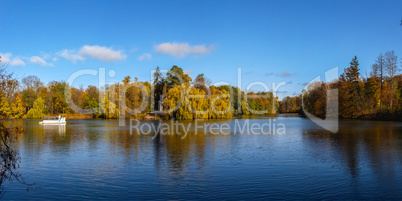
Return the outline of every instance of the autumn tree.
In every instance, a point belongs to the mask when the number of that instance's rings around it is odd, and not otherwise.
[[[372,65],[372,70],[371,77],[375,77],[375,78],[379,79],[380,87],[380,93],[379,98],[380,102],[379,103],[381,109],[382,101],[382,96],[383,86],[385,66],[385,59],[382,53],[380,53],[380,54],[377,58],[375,62],[376,63]]]
[[[23,77],[21,81],[22,89],[22,99],[27,111],[32,108],[35,100],[36,100],[40,89],[43,85],[43,84],[37,76],[31,75],[29,76]]]
[[[207,78],[203,75],[205,74],[199,74],[195,79],[193,82],[193,85],[194,87],[204,91],[207,95],[209,91],[209,89],[208,91],[209,87],[210,83],[211,85],[211,81]]]
[[[60,82],[54,81],[48,84],[49,91],[51,98],[52,104],[53,102],[53,107],[51,113],[56,114],[65,113],[69,113],[70,108],[68,106],[65,96],[66,88],[68,88],[67,83],[65,82]]]
[[[160,70],[159,66],[158,66],[152,76],[152,83],[154,99],[154,103],[153,108],[161,109],[157,107],[159,106],[159,101],[161,101],[161,96],[165,96],[166,95],[167,87],[167,81],[163,76],[163,75]]]
[[[0,122],[0,190],[3,186],[3,182],[16,180],[23,184],[27,185],[27,191],[36,184],[27,184],[22,177],[21,174],[16,171],[19,166],[21,159],[16,151],[9,145],[15,137],[22,132],[22,127],[8,127],[2,122]],[[3,63],[0,55],[0,95],[2,98],[1,102],[4,102],[5,106],[5,99],[8,95],[6,90],[8,81],[13,79],[12,73],[7,73],[6,66],[7,68],[7,63]]]
[[[374,110],[378,106],[376,105],[380,105],[381,101],[380,95],[381,93],[381,85],[379,81],[380,80],[375,77],[371,77],[366,79],[364,90],[365,88],[365,95],[364,93],[365,99],[365,105],[370,112]]]
[[[216,90],[215,94],[210,97],[212,98],[209,98],[209,114],[208,114],[210,119],[230,119],[232,118],[232,114],[230,96],[230,92],[226,90]]]
[[[399,71],[398,58],[395,54],[393,50],[385,53],[385,67],[390,84],[391,90],[391,94],[390,107],[393,108],[393,103],[395,99],[395,84],[396,86],[395,80],[394,78],[397,72]]]
[[[14,78],[13,77],[13,73],[9,73],[7,70],[8,63],[6,63],[2,62],[1,57],[0,55],[0,95],[7,97],[9,97],[11,94],[13,90],[10,90],[10,87],[11,88],[15,89],[16,83]]]
[[[130,76],[126,76],[123,81],[122,81],[125,86],[129,84],[131,81],[131,77]]]
[[[22,118],[25,113],[25,107],[24,107],[22,102],[21,97],[20,95],[17,95],[16,100],[12,105],[12,112],[15,118]]]
[[[22,96],[23,104],[25,107],[27,111],[33,107],[34,102],[37,98],[37,94],[34,89],[30,88],[29,88],[22,90]]]
[[[166,79],[168,88],[169,89],[175,86],[175,85],[188,84],[192,81],[191,77],[188,76],[188,74],[185,74],[182,68],[179,67],[175,65],[167,72],[166,77],[167,75]],[[180,77],[183,82],[182,84],[180,80],[180,79]]]
[[[23,89],[27,89],[29,88],[33,89],[36,93],[38,92],[40,87],[44,85],[43,84],[40,80],[40,78],[34,75],[30,75],[25,77],[21,79]]]
[[[27,114],[27,118],[32,119],[42,119],[44,115],[44,101],[39,97],[34,103],[34,104],[33,108],[29,110]]]
[[[11,116],[12,111],[8,102],[7,98],[3,96],[1,99],[0,104],[0,113],[2,116],[7,118],[7,117]]]
[[[96,111],[95,114],[96,115],[100,114],[99,113],[99,89],[95,86],[89,85],[85,91],[85,95],[83,99],[84,99],[84,108],[89,109],[93,109]]]
[[[283,98],[281,102],[280,100],[279,107],[279,111],[282,113],[297,113],[301,112],[302,95],[300,93],[300,95],[292,97],[286,96],[288,97]]]
[[[349,94],[350,95],[347,101],[349,106],[347,114],[349,114],[353,117],[355,117],[360,114],[361,114],[362,94],[362,89],[359,70],[359,63],[357,57],[355,56],[350,63],[350,67],[346,68],[344,73],[342,76],[342,80],[346,82],[347,88],[347,94]]]
[[[248,107],[245,102],[246,101],[242,101],[241,104],[242,114],[245,115],[250,115],[250,112]]]

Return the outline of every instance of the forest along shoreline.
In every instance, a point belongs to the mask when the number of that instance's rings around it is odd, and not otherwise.
[[[158,66],[153,74],[151,83],[147,81],[141,83],[136,77],[132,80],[130,76],[126,76],[122,81],[100,88],[90,85],[85,89],[72,87],[66,82],[53,81],[46,85],[36,76],[27,76],[19,80],[12,78],[12,73],[5,79],[1,90],[0,111],[0,118],[16,118],[39,119],[56,117],[61,115],[67,119],[116,119],[120,117],[139,119],[173,119],[180,120],[203,119],[228,119],[256,115],[270,115],[290,113],[297,113],[305,117],[303,109],[320,118],[326,118],[327,100],[337,100],[339,109],[337,118],[344,119],[381,120],[402,121],[402,75],[397,73],[401,69],[397,55],[393,51],[389,51],[384,54],[380,54],[373,65],[370,75],[363,76],[360,72],[358,59],[355,55],[350,64],[338,78],[330,82],[316,82],[303,84],[306,86],[299,95],[292,97],[288,96],[279,101],[277,96],[272,92],[251,92],[243,91],[237,87],[229,85],[216,86],[203,74],[199,74],[194,80],[179,67],[175,65],[163,75]],[[84,114],[70,108],[72,102],[80,109],[92,110],[91,114]],[[327,94],[327,90],[338,89],[338,94]],[[1,70],[5,72],[7,65],[2,65]],[[126,112],[130,111],[139,110],[134,113]]]
[[[15,79],[10,80],[10,90],[5,90],[0,103],[0,113],[3,118],[14,118],[43,119],[44,117],[61,115],[67,119],[88,119],[93,118],[116,119],[122,116],[126,118],[146,119],[157,111],[160,118],[167,119],[187,120],[196,119],[230,119],[237,115],[251,115],[254,110],[267,115],[278,113],[279,102],[277,97],[271,92],[245,92],[234,86],[226,85],[217,86],[211,85],[211,81],[202,74],[198,75],[194,80],[178,66],[173,66],[166,74],[162,74],[158,66],[153,75],[152,83],[147,81],[141,82],[135,77],[133,81],[130,76],[126,76],[122,81],[105,87],[89,86],[85,89],[72,87],[66,82],[51,81],[46,87],[37,76],[28,76],[19,81]],[[72,108],[71,103],[75,104],[78,108],[92,111],[90,115],[83,114]],[[129,113],[130,110],[139,110],[135,113]],[[232,102],[230,95],[233,97]]]
[[[280,105],[278,109],[280,113],[298,113],[305,116],[302,107],[302,102],[305,110],[310,113],[318,117],[325,118],[326,116],[327,99],[338,101],[338,115],[339,119],[383,120],[386,121],[402,121],[402,74],[396,74],[401,71],[402,60],[400,64],[398,58],[393,51],[389,51],[384,54],[380,53],[371,68],[370,74],[364,76],[360,73],[359,62],[356,55],[352,60],[349,67],[345,68],[343,74],[336,80],[329,82],[322,82],[304,83],[306,87],[301,94],[292,97],[288,96],[282,99],[279,103]],[[328,96],[327,90],[338,89],[338,97],[333,97],[334,94]]]

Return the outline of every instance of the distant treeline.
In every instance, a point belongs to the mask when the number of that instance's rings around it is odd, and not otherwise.
[[[78,108],[89,109],[94,118],[118,118],[121,113],[128,117],[137,117],[152,111],[165,111],[167,117],[173,117],[177,119],[193,119],[197,118],[224,119],[232,118],[233,115],[241,114],[248,115],[261,111],[265,114],[273,114],[277,112],[279,105],[278,99],[270,92],[247,93],[229,85],[219,86],[210,85],[210,81],[201,74],[197,76],[194,80],[178,66],[173,66],[165,75],[161,73],[159,67],[155,70],[152,82],[141,82],[135,77],[133,81],[130,76],[126,76],[122,82],[99,88],[95,86],[89,86],[85,88],[70,87],[68,83],[55,81],[51,82],[46,85],[36,76],[26,76],[19,81],[13,78],[12,74],[6,72],[6,63],[0,66],[0,116],[4,118],[42,118],[47,115],[70,114],[79,114],[80,112],[71,107],[72,103]],[[179,103],[182,96],[182,104],[175,110],[171,110]],[[227,95],[233,94],[232,99]]]
[[[328,97],[332,100],[339,99],[338,110],[340,118],[384,119],[401,120],[402,116],[402,75],[398,73],[401,67],[400,62],[393,51],[389,51],[384,54],[380,54],[372,66],[370,74],[363,78],[360,72],[358,58],[354,57],[349,67],[344,69],[344,73],[336,80],[329,83],[321,82],[315,82],[307,86],[307,90],[303,90],[301,95],[290,97],[285,97],[280,103],[279,111],[282,113],[287,113],[291,112],[302,113],[302,102],[306,111],[320,117],[326,117],[327,91],[331,89],[338,89],[339,97]]]

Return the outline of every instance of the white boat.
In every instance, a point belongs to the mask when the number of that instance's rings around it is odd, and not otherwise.
[[[44,120],[41,122],[38,123],[42,124],[66,124],[66,122],[65,117],[62,117],[61,115],[57,118],[59,119],[49,120]]]

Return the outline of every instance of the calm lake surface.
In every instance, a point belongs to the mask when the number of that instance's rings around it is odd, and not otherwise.
[[[156,135],[151,130],[149,135],[141,135],[135,132],[130,134],[129,126],[120,127],[118,121],[95,120],[69,121],[66,126],[53,125],[48,126],[40,125],[38,121],[22,120],[10,121],[16,126],[22,126],[26,132],[18,137],[12,146],[19,152],[22,159],[19,171],[27,182],[35,182],[43,189],[27,191],[25,186],[15,181],[6,183],[1,198],[8,200],[36,200],[51,199],[55,200],[108,199],[162,199],[199,199],[335,199],[349,200],[354,199],[402,199],[402,123],[394,122],[354,121],[340,121],[340,132],[333,134],[319,127],[309,120],[295,116],[280,116],[272,118],[243,119],[199,122],[226,124],[230,125],[231,134],[211,134],[193,126],[194,121],[180,121],[186,126],[190,125],[190,133],[185,137],[176,134],[166,135]],[[251,124],[265,124],[273,120],[278,124],[285,124],[286,134],[241,134],[234,132],[235,121],[243,122],[247,121]],[[167,121],[147,121],[140,124],[159,125]]]

